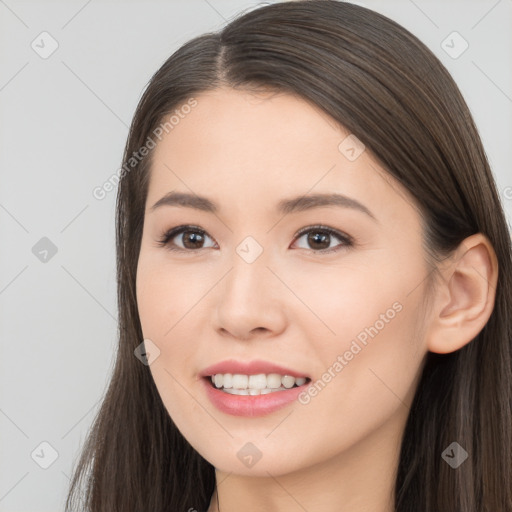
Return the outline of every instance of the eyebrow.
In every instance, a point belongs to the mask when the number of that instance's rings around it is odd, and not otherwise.
[[[282,200],[277,203],[276,209],[278,213],[287,214],[296,212],[300,212],[320,207],[333,206],[357,210],[365,214],[376,221],[377,219],[369,209],[357,200],[341,194],[335,193],[318,193],[304,196],[298,196]],[[191,208],[215,214],[219,211],[218,206],[211,200],[205,197],[187,193],[171,191],[167,194],[157,201],[151,208],[152,211],[163,206],[174,206]]]

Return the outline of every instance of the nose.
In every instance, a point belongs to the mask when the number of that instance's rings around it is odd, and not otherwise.
[[[285,288],[267,264],[265,252],[251,264],[235,254],[232,260],[232,267],[219,285],[215,298],[216,303],[215,328],[223,336],[230,336],[236,339],[247,341],[257,337],[274,337],[284,330],[286,323],[286,317],[284,304]]]

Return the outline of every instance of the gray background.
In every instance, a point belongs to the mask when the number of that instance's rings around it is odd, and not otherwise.
[[[116,342],[114,231],[115,189],[101,201],[92,196],[93,189],[103,184],[119,167],[129,124],[140,95],[149,78],[173,51],[194,35],[219,29],[231,17],[260,3],[252,1],[210,0],[127,2],[86,1],[30,2],[0,0],[0,145],[0,226],[1,230],[0,279],[0,512],[62,510],[73,461],[77,456],[106,387],[113,365]],[[413,32],[439,56],[459,85],[471,109],[484,142],[508,216],[512,218],[511,128],[512,96],[511,38],[512,0],[444,1],[373,1],[358,2],[385,14]],[[43,54],[50,51],[55,40],[59,46],[50,56]],[[468,49],[460,55],[466,40]]]

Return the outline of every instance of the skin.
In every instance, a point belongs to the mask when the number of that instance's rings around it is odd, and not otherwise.
[[[422,247],[421,219],[412,197],[377,163],[368,149],[352,162],[337,147],[350,133],[315,106],[292,94],[250,93],[225,87],[196,96],[198,104],[154,148],[137,276],[137,299],[144,338],[152,341],[161,352],[149,367],[166,408],[185,439],[216,468],[218,495],[214,493],[208,512],[217,511],[217,496],[222,512],[241,510],[291,512],[309,510],[356,512],[392,512],[394,483],[402,434],[427,351],[451,352],[471,341],[485,325],[493,308],[497,271],[496,257],[487,239],[479,234],[469,237],[439,268],[439,280],[429,296],[427,276],[432,274]],[[296,402],[265,416],[250,418],[232,416],[217,410],[207,397],[197,374],[207,366],[229,358],[241,360],[263,359],[294,368],[317,381],[366,327],[372,326],[398,301],[402,308],[306,405]],[[320,192],[344,194],[364,204],[376,219],[347,207],[325,207],[284,215],[276,213],[275,204],[283,198]],[[177,206],[150,207],[171,190],[206,196],[220,205],[218,214]],[[354,245],[348,246],[335,236],[327,237],[326,246],[340,250],[322,254],[320,245],[308,242],[308,233],[296,237],[300,228],[322,224],[353,237]],[[171,251],[157,243],[167,229],[184,224],[198,225],[205,233],[203,243],[184,245],[188,240],[180,233],[169,242],[186,252]],[[248,235],[254,238],[264,251],[253,263],[247,263],[235,250]],[[249,441],[263,454],[254,466],[246,467],[236,454]]]

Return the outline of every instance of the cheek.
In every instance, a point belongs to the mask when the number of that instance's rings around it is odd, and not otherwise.
[[[137,272],[137,305],[142,329],[144,336],[149,338],[153,337],[163,339],[170,338],[175,330],[180,327],[182,323],[190,322],[188,315],[193,309],[198,301],[212,284],[207,270],[191,265],[172,265],[158,254],[158,258],[152,255],[144,256],[141,252]]]
[[[419,285],[424,271],[421,260],[416,265],[409,260],[409,267],[399,270],[400,262],[368,266],[367,268],[345,268],[339,272],[329,271],[325,276],[315,275],[314,286],[306,286],[297,281],[294,290],[314,314],[295,315],[296,328],[304,333],[309,343],[304,347],[305,359],[312,362],[312,369],[319,384],[303,397],[303,404],[315,411],[311,416],[322,422],[346,423],[347,418],[368,422],[371,415],[376,422],[390,412],[411,402],[420,365],[425,354],[420,334],[422,327],[422,300],[423,287]]]
[[[204,295],[204,290],[199,294],[198,289],[194,294],[194,288],[200,287],[197,272],[194,280],[182,272],[176,272],[176,268],[170,270],[165,263],[155,261],[141,254],[137,272],[137,305],[144,339],[149,339],[159,348],[159,356],[148,366],[165,408],[175,424],[186,438],[190,435],[191,428],[190,421],[198,416],[197,404],[191,397],[190,391],[192,370],[195,364],[194,357],[197,351],[192,341],[191,333],[188,328],[193,317],[186,315],[197,301],[197,297]]]
[[[341,350],[348,350],[352,341],[357,338],[363,344],[386,331],[390,331],[390,324],[400,325],[405,315],[401,312],[414,297],[409,293],[416,278],[403,277],[404,273],[381,261],[370,264],[351,264],[349,260],[344,266],[290,268],[280,270],[280,275],[300,301],[291,296],[287,299],[284,290],[282,299],[286,306],[295,304],[291,310],[289,321],[292,329],[296,328],[304,333],[304,337],[315,350],[328,354]],[[418,275],[423,271],[418,268],[418,273],[410,272],[411,276]],[[328,362],[321,358],[322,363]]]
[[[163,336],[167,330],[171,327],[170,321],[173,319],[168,316],[168,312],[173,310],[173,295],[171,290],[173,289],[173,283],[168,281],[157,269],[139,266],[137,277],[137,305],[143,334],[145,338],[158,338]]]
[[[190,390],[198,366],[197,358],[200,351],[201,339],[208,335],[201,334],[205,319],[199,321],[199,315],[204,315],[205,294],[213,284],[211,272],[193,265],[172,266],[159,254],[141,254],[137,272],[137,303],[142,332],[145,339],[149,339],[159,348],[159,355],[149,367],[166,408],[176,407],[176,411],[169,410],[174,420],[175,414],[181,417],[191,404],[191,397],[184,389]]]
[[[317,396],[303,396],[303,402],[311,401],[312,409],[308,415],[320,423],[328,422],[339,427],[346,432],[354,432],[354,425],[358,426],[361,435],[371,432],[396,414],[403,417],[407,416],[416,388],[421,364],[425,354],[418,332],[421,328],[421,303],[419,294],[408,295],[392,289],[390,293],[371,294],[373,302],[352,304],[346,301],[346,311],[340,313],[337,320],[333,317],[333,324],[339,336],[327,344],[317,346],[322,347],[317,355],[324,365],[315,385]]]

